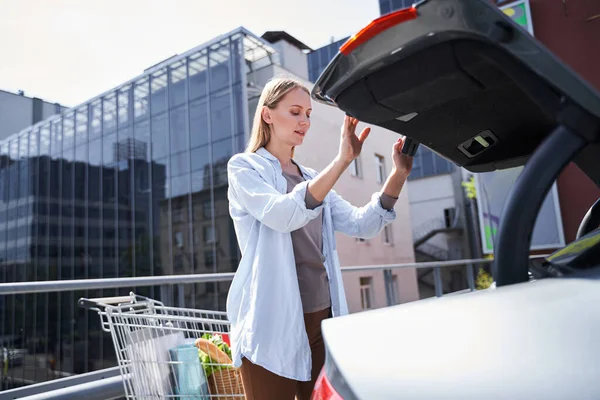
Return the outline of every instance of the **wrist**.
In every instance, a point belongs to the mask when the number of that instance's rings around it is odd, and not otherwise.
[[[333,162],[335,166],[343,170],[347,169],[350,165],[352,162],[352,160],[347,160],[343,158],[338,154],[335,158]]]
[[[399,170],[394,166],[391,171],[390,176],[394,178],[395,179],[405,181],[408,177],[410,172]]]

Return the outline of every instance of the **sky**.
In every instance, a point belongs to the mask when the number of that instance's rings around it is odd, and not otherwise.
[[[339,39],[354,33],[379,16],[378,0],[305,0],[292,2],[277,0],[9,0],[0,0],[0,90],[15,92],[22,89],[26,95],[69,106],[75,106],[142,73],[144,69],[176,54],[180,54],[219,35],[243,26],[258,36],[269,30],[284,30],[312,48],[317,48],[330,42],[331,38]]]

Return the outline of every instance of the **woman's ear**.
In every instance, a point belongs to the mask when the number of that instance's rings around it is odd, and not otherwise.
[[[264,106],[263,107],[261,111],[262,118],[267,124],[271,124],[272,123],[272,119],[270,110],[268,107]]]

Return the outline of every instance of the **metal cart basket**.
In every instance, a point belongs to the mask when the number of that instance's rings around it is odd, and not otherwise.
[[[227,343],[230,326],[225,312],[169,307],[158,301],[132,293],[128,296],[91,299],[83,298],[79,300],[79,306],[96,312],[100,315],[102,329],[111,334],[121,374],[127,399],[192,399],[197,400],[220,399],[245,399],[239,371],[232,365],[231,356]]]

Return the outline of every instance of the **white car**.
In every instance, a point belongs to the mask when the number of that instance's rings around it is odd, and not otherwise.
[[[417,302],[325,320],[322,327],[327,350],[326,362],[312,397],[321,400],[345,399],[600,399],[600,307],[600,230],[600,207],[598,202],[582,221],[578,239],[544,260],[542,278],[529,282],[528,259],[534,222],[545,197],[560,172],[572,160],[595,182],[600,184],[600,95],[488,0],[424,0],[410,8],[380,17],[347,41],[316,82],[312,92],[313,99],[338,108],[364,122],[380,126],[412,139],[403,151],[413,155],[419,143],[474,173],[526,165],[508,198],[495,242],[494,289]]]

